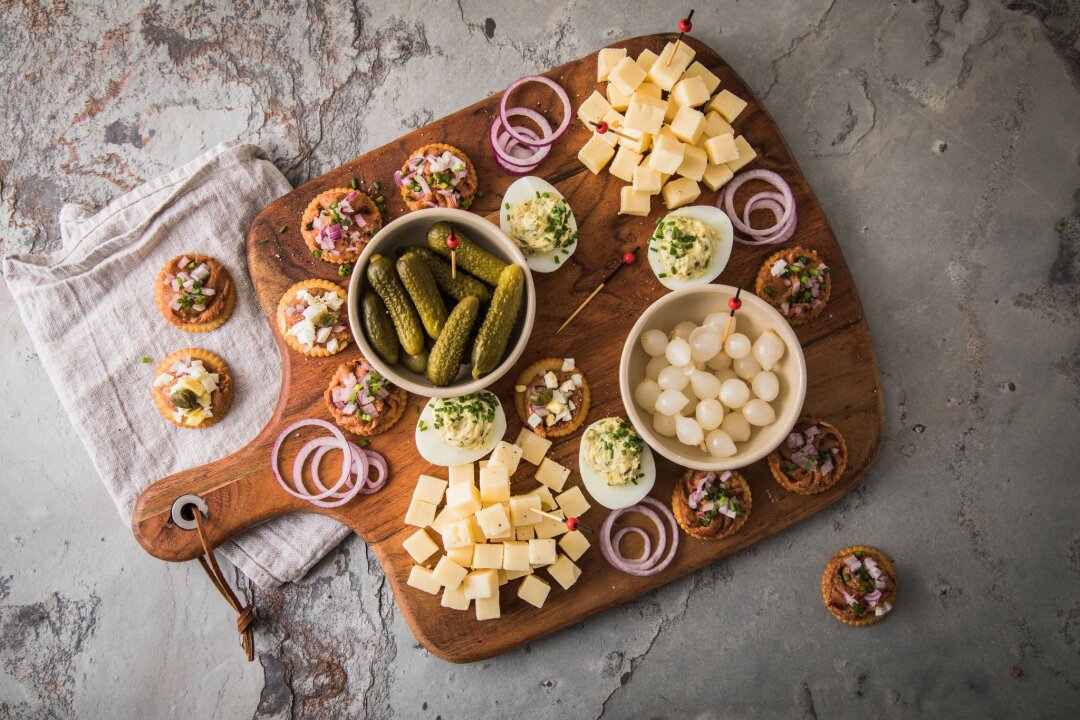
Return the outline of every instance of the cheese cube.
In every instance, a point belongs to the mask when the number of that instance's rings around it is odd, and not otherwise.
[[[707,153],[710,164],[718,164],[736,160],[740,154],[735,143],[734,136],[729,134],[713,136],[704,142],[704,147]]]
[[[734,140],[738,153],[738,158],[734,160],[726,162],[727,167],[733,172],[736,172],[750,162],[756,157],[756,153],[742,135],[738,135]]]
[[[473,527],[473,522],[469,521],[473,518],[468,518],[445,524],[443,534],[442,532],[443,545],[448,551],[452,549],[464,546],[470,546],[475,542],[482,540],[483,536],[482,532],[474,532]]]
[[[732,126],[723,119],[717,111],[711,111],[705,114],[705,124],[702,136],[711,137],[724,134],[735,134]]]
[[[620,190],[620,204],[619,215],[643,216],[648,216],[651,210],[651,196],[647,194],[636,191],[631,185],[625,185]]]
[[[479,492],[482,502],[489,503],[508,501],[510,496],[510,483],[507,468],[501,464],[494,465],[490,463],[479,471]]]
[[[515,541],[502,544],[503,552],[502,569],[509,571],[523,571],[531,569],[529,554],[529,546],[528,542]]]
[[[435,517],[430,524],[430,527],[441,534],[443,533],[446,524],[458,520],[457,516],[452,513],[448,508],[444,507]]]
[[[657,133],[663,124],[668,105],[667,101],[648,95],[636,93],[630,98],[623,127],[639,132],[653,134]]]
[[[436,580],[444,587],[448,589],[454,590],[458,589],[468,572],[465,568],[444,555],[438,562],[431,576]]]
[[[611,71],[608,77],[608,82],[616,86],[618,90],[626,94],[632,94],[636,89],[646,78],[646,73],[632,58],[624,57]]]
[[[679,80],[671,91],[670,99],[682,107],[694,107],[706,103],[711,97],[702,78],[694,76]]]
[[[642,155],[629,150],[625,147],[619,147],[615,157],[611,164],[609,171],[613,176],[628,182],[632,182],[633,172],[634,168],[641,162]]]
[[[469,566],[472,561],[473,547],[473,543],[469,543],[459,547],[448,549],[445,556],[457,564],[464,567]]]
[[[476,515],[476,519],[485,537],[489,539],[504,537],[511,528],[511,524],[506,511],[502,504],[494,504],[479,511]]]
[[[556,520],[546,517],[542,517],[540,521],[533,526],[537,539],[547,539],[557,537],[567,532],[567,527],[564,520]],[[564,513],[560,510],[554,510],[551,514],[559,516],[561,518],[565,518]]]
[[[436,505],[422,500],[413,499],[409,505],[404,520],[406,524],[412,525],[423,528],[431,524],[435,517],[436,509]]]
[[[587,128],[593,132],[594,136],[609,146],[614,147],[618,144],[619,136],[612,132],[600,133],[592,125]],[[623,115],[614,109],[610,109],[602,118],[607,123],[609,127],[619,129],[622,125],[624,120]]]
[[[589,122],[599,122],[607,112],[611,111],[611,105],[600,93],[594,90],[592,94],[578,107],[578,116],[581,121],[589,127]]]
[[[639,86],[635,92],[635,94],[647,95],[659,99],[663,99],[662,90],[659,86],[651,83],[645,82]]]
[[[574,561],[578,560],[591,545],[585,535],[577,530],[566,533],[558,542],[558,545],[569,558]]]
[[[532,495],[523,495],[521,496],[512,496],[510,500],[511,519],[514,526],[529,525],[533,525],[541,520],[542,517],[533,512],[534,509],[541,509],[541,500],[538,496]]]
[[[509,582],[506,572],[502,569],[498,569],[498,586],[501,587]]]
[[[535,537],[534,525],[526,525],[522,526],[516,526],[514,529],[514,539],[517,541],[527,541]]]
[[[671,91],[674,86],[693,60],[696,52],[685,43],[679,43],[677,53],[675,43],[669,42],[662,51],[657,59],[653,64],[647,74],[648,79],[666,91]]]
[[[658,57],[656,53],[646,48],[639,55],[636,59],[636,61],[647,74]]]
[[[733,173],[726,164],[714,165],[709,164],[706,168],[702,181],[711,191],[715,191],[732,179]]]
[[[723,90],[712,98],[707,107],[708,110],[714,110],[718,112],[726,122],[731,123],[744,110],[747,105],[746,101],[739,98],[727,90]]]
[[[526,428],[522,428],[515,443],[521,450],[521,457],[527,462],[536,466],[540,465],[542,461],[551,447],[552,442],[532,432]]]
[[[473,557],[471,563],[472,567],[478,569],[490,568],[491,569],[501,569],[503,560],[503,555],[504,551],[501,543],[494,543],[490,544],[474,544],[473,549]]]
[[[518,597],[538,608],[542,608],[551,589],[549,584],[538,577],[534,575],[528,575],[522,582],[518,589]]]
[[[501,466],[505,468],[508,475],[513,475],[517,470],[522,454],[521,448],[514,444],[509,443],[505,441],[500,441],[492,452],[489,458],[488,465],[489,470],[494,466]]]
[[[478,488],[470,482],[450,486],[446,492],[446,505],[457,518],[466,518],[482,508],[481,497]]]
[[[597,66],[597,82],[603,82],[607,80],[611,71],[621,60],[627,56],[627,52],[625,48],[605,48],[598,51]]]
[[[618,111],[623,111],[627,110],[630,100],[631,94],[622,92],[615,84],[609,83],[606,88],[606,96],[612,108]]]
[[[580,517],[591,507],[582,492],[580,487],[575,486],[556,496],[555,499],[558,504],[560,509],[565,513],[567,517]]]
[[[449,471],[449,485],[452,486],[462,483],[467,482],[471,483],[474,478],[474,474],[473,463],[466,463],[464,464],[450,466]]]
[[[504,575],[508,581],[510,581],[526,576],[530,575],[534,572],[531,566],[527,570],[517,571],[503,571]]]
[[[702,180],[703,175],[708,163],[707,154],[704,149],[694,146],[687,145],[685,149],[684,158],[682,163],[678,169],[676,174],[698,181]]]
[[[671,181],[666,184],[661,192],[666,206],[669,210],[677,208],[691,203],[699,197],[701,193],[700,187],[696,181],[689,178],[683,177]]]
[[[546,457],[539,466],[535,475],[535,479],[541,483],[556,492],[561,491],[570,473],[569,469]]]
[[[528,495],[535,495],[541,498],[541,508],[544,510],[554,510],[557,506],[549,488],[543,485],[541,485],[528,493]]]
[[[580,568],[576,565],[565,555],[560,554],[556,562],[547,568],[550,575],[565,589],[569,589],[577,580],[581,574]]]
[[[705,124],[705,117],[703,113],[690,107],[680,107],[670,125],[673,134],[679,139],[691,145],[696,145],[703,133]]]
[[[529,561],[531,565],[543,566],[553,564],[556,560],[556,541],[553,539],[534,539],[529,541]]]
[[[668,130],[668,126],[674,119],[680,107],[674,100],[669,98],[668,105],[664,118],[664,122],[668,124],[663,127]]]
[[[499,596],[496,592],[493,596],[486,598],[477,598],[475,606],[475,616],[478,621],[497,619],[501,616],[499,600]]]
[[[648,158],[649,166],[669,175],[675,173],[683,161],[685,146],[680,140],[659,133],[654,140],[654,147]]]
[[[413,559],[418,564],[422,563],[438,550],[438,546],[423,529],[418,529],[405,540],[402,545],[405,550]]]
[[[447,481],[427,475],[420,475],[411,498],[422,500],[437,506],[442,502],[444,492],[447,487]]]
[[[603,140],[600,135],[593,133],[588,142],[582,147],[577,156],[580,161],[594,174],[599,174],[604,167],[611,160],[615,153],[614,149]]]
[[[632,184],[633,189],[637,192],[649,195],[654,195],[659,193],[661,189],[661,175],[660,171],[643,164],[634,169]]]
[[[473,600],[491,597],[497,595],[498,583],[498,575],[496,569],[479,569],[468,573],[462,582],[466,598]]]
[[[407,580],[407,585],[423,591],[433,595],[438,593],[442,586],[433,576],[432,571],[419,565],[414,565],[411,569],[409,576]]]
[[[671,129],[669,125],[663,125],[656,135],[654,142],[659,140],[661,143],[666,142],[672,142],[677,141],[681,142]]]
[[[471,601],[465,597],[463,589],[460,586],[454,590],[444,589],[442,595],[440,602],[441,606],[457,610],[468,610]]]
[[[624,128],[621,130],[622,136],[619,137],[619,145],[637,153],[644,153],[651,147],[652,135]]]
[[[707,91],[710,96],[720,86],[720,79],[703,65],[698,61],[694,61],[687,69],[679,79],[682,80],[692,77],[697,77],[701,78],[705,85]]]

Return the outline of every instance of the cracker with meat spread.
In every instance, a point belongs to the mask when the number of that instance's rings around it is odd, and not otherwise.
[[[317,195],[309,204],[301,217],[301,234],[313,256],[330,263],[341,264],[354,262],[375,233],[382,228],[382,217],[376,204],[367,194],[348,188],[334,188]]]
[[[738,531],[746,522],[752,508],[752,499],[749,485],[740,473],[733,471],[715,472],[711,471],[687,470],[676,483],[672,496],[672,508],[678,524],[688,534],[701,540],[719,540],[728,538]]]
[[[583,372],[575,366],[572,359],[546,358],[532,363],[520,374],[515,385],[514,406],[522,422],[541,437],[552,438],[564,437],[578,430],[587,417],[591,403],[590,389]]]
[[[190,253],[170,259],[156,276],[154,289],[156,306],[170,324],[186,332],[198,333],[207,332],[221,326],[230,317],[235,305],[236,290],[229,272],[219,261],[207,255],[196,253]]]
[[[204,429],[220,421],[230,408],[233,396],[233,383],[229,369],[224,360],[212,352],[198,348],[187,348],[173,353],[166,357],[157,368],[152,390],[155,405],[163,417],[179,427],[193,429]]]
[[[821,259],[815,251],[801,247],[795,247],[779,251],[768,257],[760,269],[755,281],[755,293],[774,307],[794,326],[807,323],[823,313],[830,298],[832,285],[831,270]]]
[[[897,576],[892,563],[880,550],[867,546],[850,546],[838,552],[827,565],[822,575],[821,588],[823,601],[831,614],[842,622],[851,626],[865,626],[877,623],[890,612],[896,599],[897,587]]]
[[[395,176],[403,200],[410,210],[438,207],[469,209],[478,188],[478,180],[474,165],[467,155],[456,147],[441,143],[433,143],[419,147],[413,151]]]
[[[782,444],[768,456],[768,465],[775,480],[791,492],[806,495],[818,494],[827,490],[839,481],[846,469],[848,461],[848,451],[843,437],[835,426],[817,418],[801,417]]]
[[[323,396],[328,409],[339,427],[357,436],[368,437],[386,432],[402,417],[407,403],[407,394],[405,390],[396,386],[383,376],[362,357],[339,366]]]

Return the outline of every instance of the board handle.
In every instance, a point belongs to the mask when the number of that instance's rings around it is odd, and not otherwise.
[[[179,472],[161,479],[144,490],[136,500],[131,521],[133,536],[150,555],[163,560],[177,562],[191,560],[204,554],[193,526],[189,521],[194,507],[177,508],[180,518],[174,517],[174,506],[179,498],[187,496],[192,505],[198,505],[197,499],[205,503],[206,528],[214,544],[219,544],[245,530],[275,517],[292,512],[312,512],[315,508],[281,491],[267,463],[250,462],[249,455],[259,452],[263,458],[270,454],[263,449],[249,446],[217,462]]]

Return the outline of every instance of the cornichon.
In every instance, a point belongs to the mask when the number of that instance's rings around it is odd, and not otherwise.
[[[396,265],[397,272],[417,311],[426,332],[433,340],[438,338],[446,321],[447,311],[432,274],[422,259],[414,255],[398,258]]]
[[[431,350],[428,358],[426,376],[431,383],[439,388],[448,385],[457,377],[466,348],[469,335],[478,313],[480,304],[477,298],[469,296],[459,302],[450,313],[442,333]]]
[[[401,357],[401,363],[408,369],[416,373],[421,374],[425,374],[428,363],[429,353],[426,349],[419,353],[414,355],[406,354]]]
[[[415,255],[421,258],[427,266],[440,290],[455,300],[459,301],[471,295],[478,298],[482,303],[488,303],[491,298],[491,293],[487,285],[475,278],[467,274],[460,268],[454,278],[450,264],[439,255],[427,248],[416,246],[411,246],[404,249],[403,255]]]
[[[479,246],[462,233],[460,228],[455,228],[459,243],[456,249],[458,267],[493,286],[498,283],[500,274],[507,264]],[[442,257],[450,259],[450,251],[445,242],[451,231],[450,224],[446,222],[437,222],[427,232],[427,246]]]
[[[364,293],[361,302],[361,315],[364,332],[369,342],[380,357],[388,363],[393,364],[398,362],[400,350],[400,343],[385,305],[378,295],[370,291]]]
[[[506,266],[500,273],[491,304],[478,333],[472,349],[472,376],[477,379],[493,370],[497,366],[503,355],[512,329],[518,317],[523,294],[524,274],[520,266],[511,264]]]
[[[419,353],[424,348],[424,332],[415,308],[409,298],[391,259],[376,254],[369,262],[366,273],[368,281],[385,304],[402,347],[406,353],[413,354]]]

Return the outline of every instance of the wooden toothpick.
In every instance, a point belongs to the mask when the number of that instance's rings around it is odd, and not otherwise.
[[[610,272],[598,286],[575,310],[560,327],[556,330],[555,334],[559,334],[588,304],[623,267],[634,263],[640,248],[635,248],[631,251],[626,253],[622,256],[622,261]]]
[[[603,134],[610,132],[621,138],[627,139],[632,141],[637,139],[609,126],[609,124],[605,121],[596,122],[588,121],[590,125],[595,127],[597,134]]]

